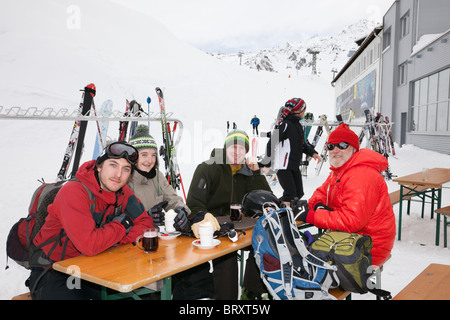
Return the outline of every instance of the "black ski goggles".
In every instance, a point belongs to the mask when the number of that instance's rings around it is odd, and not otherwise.
[[[139,154],[137,149],[130,145],[122,141],[118,141],[120,142],[115,142],[106,147],[105,152],[109,159],[110,158],[126,158],[127,161],[134,165],[135,165],[138,159]]]
[[[345,142],[339,142],[341,143],[333,144],[327,144],[327,148],[330,152],[332,150],[336,147],[340,149],[341,150],[345,150],[349,147],[349,143]]]

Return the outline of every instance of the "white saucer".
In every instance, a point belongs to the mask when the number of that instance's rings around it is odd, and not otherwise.
[[[176,232],[164,233],[159,232],[158,235],[161,240],[169,240],[174,239],[180,235],[182,233],[178,231],[174,231]]]
[[[194,246],[200,249],[210,249],[215,247],[221,243],[221,241],[217,239],[213,239],[213,241],[212,245],[206,246],[202,246],[200,242],[200,239],[197,239],[192,242],[192,243]]]

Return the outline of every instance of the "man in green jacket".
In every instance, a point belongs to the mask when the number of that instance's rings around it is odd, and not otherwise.
[[[210,213],[213,217],[230,215],[230,204],[240,204],[245,194],[253,190],[264,190],[271,191],[264,175],[260,174],[259,167],[255,159],[244,159],[249,150],[249,139],[245,131],[236,129],[231,131],[226,138],[223,149],[216,149],[212,152],[210,160],[201,163],[196,169],[189,190],[187,198],[187,205],[191,211],[191,215]],[[181,274],[175,278],[174,299],[192,299],[207,298],[236,300],[238,296],[238,274],[237,253],[235,252],[214,260],[213,264],[214,272],[209,273],[210,265],[207,263]],[[247,262],[244,286],[252,291],[259,291],[264,290],[264,286],[260,280],[258,269],[251,253]]]

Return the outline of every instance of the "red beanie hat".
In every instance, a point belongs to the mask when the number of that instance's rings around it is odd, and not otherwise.
[[[359,150],[360,147],[359,142],[359,137],[347,126],[349,125],[342,123],[344,124],[341,124],[334,130],[330,133],[327,144],[336,144],[342,142],[347,142],[357,150]]]

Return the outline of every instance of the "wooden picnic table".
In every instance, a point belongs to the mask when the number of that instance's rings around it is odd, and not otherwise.
[[[163,285],[161,290],[161,299],[170,300],[172,293],[171,276],[227,254],[250,247],[252,243],[253,227],[240,234],[238,241],[233,243],[226,237],[218,238],[222,243],[211,249],[200,249],[193,245],[194,238],[181,235],[171,240],[159,240],[158,250],[154,253],[145,253],[133,244],[127,244],[111,248],[95,256],[80,256],[57,262],[52,265],[55,270],[68,274],[99,285],[103,287],[103,299],[116,299],[126,297],[138,298],[139,294],[147,293],[150,291],[144,287],[163,279]],[[349,295],[349,292],[338,289],[334,289],[329,292],[338,299],[342,299]],[[118,293],[108,294],[106,288],[112,289]],[[297,221],[297,226],[311,226]],[[241,267],[243,262],[243,252],[241,258]]]
[[[450,300],[450,266],[441,264],[431,264],[422,272],[401,291],[394,297],[394,300]]]
[[[145,253],[133,244],[127,244],[111,248],[95,256],[80,256],[57,262],[52,265],[55,270],[71,275],[75,273],[77,277],[123,293],[128,293],[164,278],[161,299],[171,299],[171,276],[211,260],[250,246],[253,230],[251,229],[240,235],[238,241],[233,242],[226,237],[219,238],[221,243],[212,249],[201,249],[193,245],[194,238],[181,235],[171,240],[159,240],[158,250],[154,253]]]
[[[442,191],[442,185],[450,181],[450,168],[433,168],[428,170],[426,177],[423,171],[394,179],[392,180],[400,185],[399,221],[398,219],[398,240],[401,240],[402,207],[402,200],[406,197],[420,196],[425,202],[425,197],[431,198],[431,211],[433,217],[434,209],[434,202],[435,200],[439,209],[441,205]],[[439,244],[440,216],[437,212],[436,221],[436,245],[440,245]]]

